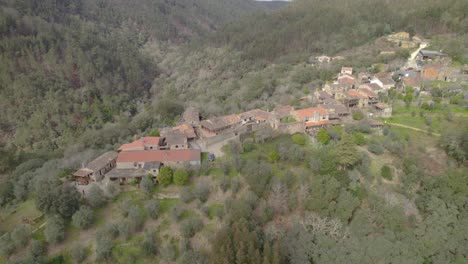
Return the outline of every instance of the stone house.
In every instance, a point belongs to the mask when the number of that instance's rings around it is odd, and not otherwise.
[[[231,115],[223,116],[201,121],[200,123],[201,133],[203,137],[213,137],[222,133],[228,133],[235,132],[236,128],[241,125],[241,118],[237,115],[233,114]]]
[[[133,151],[152,150],[157,150],[160,148],[161,142],[161,138],[159,137],[142,137],[138,139],[137,139],[130,143],[124,144],[118,148],[118,151]]]
[[[312,107],[293,111],[293,116],[298,120],[302,122],[304,122],[306,130],[309,130],[327,126],[329,123],[329,115],[328,111],[324,108],[319,106],[320,107]]]
[[[80,184],[86,185],[92,182],[98,182],[102,180],[106,174],[116,166],[117,152],[113,151],[109,151],[101,155],[78,170],[73,173],[74,180]]]
[[[374,107],[376,111],[377,116],[383,118],[388,118],[392,116],[392,107],[386,104],[382,103],[378,103],[374,105]]]

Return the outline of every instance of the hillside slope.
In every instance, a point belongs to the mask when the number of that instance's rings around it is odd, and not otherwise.
[[[335,53],[364,43],[379,36],[395,31],[404,30],[425,35],[429,34],[447,32],[468,32],[468,19],[466,15],[468,11],[468,2],[459,0],[441,1],[431,1],[415,0],[405,1],[399,0],[395,1],[379,0],[374,1],[362,0],[351,1],[341,0],[322,1],[316,0],[300,0],[292,3],[280,11],[270,14],[256,14],[240,21],[230,23],[224,27],[211,40],[218,45],[228,45],[246,53],[246,57],[254,59],[259,58],[272,60],[281,56],[307,52],[308,53]]]

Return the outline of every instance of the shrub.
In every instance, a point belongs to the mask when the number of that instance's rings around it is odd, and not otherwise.
[[[129,212],[129,210],[132,206],[133,205],[131,201],[128,199],[126,199],[122,201],[119,206],[120,210],[121,213],[123,217],[127,217]]]
[[[192,191],[189,187],[183,187],[180,192],[180,197],[181,201],[185,203],[189,203],[194,199],[194,195]]]
[[[195,197],[201,201],[202,203],[206,202],[210,193],[210,187],[208,183],[199,183],[195,186],[194,191]]]
[[[186,184],[189,178],[189,176],[188,172],[182,169],[177,169],[174,174],[174,183],[181,186]]]
[[[5,235],[0,236],[0,256],[8,256],[13,252],[15,247],[13,242],[9,233],[3,234]]]
[[[238,177],[235,177],[231,179],[231,190],[233,194],[237,193],[239,191],[240,187],[240,182]]]
[[[102,207],[106,202],[106,199],[103,192],[101,188],[100,188],[96,185],[92,185],[89,191],[88,197],[88,201],[91,206],[91,207],[96,208]]]
[[[319,130],[316,137],[319,142],[325,145],[329,143],[331,137],[330,136],[330,135],[326,129],[323,128]]]
[[[44,232],[45,237],[46,241],[52,244],[55,244],[62,241],[64,239],[65,235],[65,224],[63,219],[59,216],[54,216],[52,217],[51,217],[47,220],[46,225]]]
[[[16,248],[23,247],[27,244],[30,238],[31,234],[31,232],[27,226],[23,225],[19,225],[11,232],[10,236]]]
[[[131,227],[133,231],[139,231],[141,228],[145,220],[142,214],[137,206],[133,206],[129,209],[129,213],[128,218],[130,221]]]
[[[99,260],[103,260],[111,258],[113,245],[109,237],[101,235],[98,235],[96,239],[96,258]]]
[[[201,219],[196,218],[194,219],[189,219],[184,221],[181,225],[180,229],[182,236],[186,238],[190,238],[192,237],[199,231],[203,228],[203,223]]]
[[[255,144],[251,141],[246,140],[243,144],[243,152],[248,152],[252,151],[255,147]]]
[[[129,238],[131,234],[132,225],[129,220],[125,220],[127,219],[123,220],[118,224],[118,228],[119,236],[123,238],[125,240],[129,239]]]
[[[171,184],[173,180],[173,172],[171,168],[166,166],[165,166],[161,168],[159,173],[158,176],[158,181],[161,185],[166,186]]]
[[[141,246],[142,250],[147,256],[154,255],[158,252],[157,251],[156,241],[153,233],[146,232],[144,236],[142,243],[141,241]]]
[[[268,159],[270,163],[275,163],[279,160],[279,156],[278,152],[273,150],[274,151],[270,151],[268,155]]]
[[[230,183],[230,179],[228,177],[224,176],[223,176],[220,181],[220,187],[223,192],[225,192],[229,189]]]
[[[372,153],[378,155],[380,155],[384,153],[384,149],[381,144],[377,141],[371,141],[368,146],[368,150]]]
[[[146,196],[150,196],[153,190],[154,184],[152,177],[153,177],[151,174],[143,177],[140,183],[140,187],[143,191]]]
[[[89,227],[93,222],[94,218],[94,213],[90,207],[86,206],[81,206],[79,210],[72,216],[72,223],[75,227],[85,229]]]
[[[361,146],[365,144],[366,142],[366,140],[363,134],[361,133],[357,133],[353,134],[354,141],[357,145]]]
[[[145,207],[150,218],[151,217],[153,219],[157,219],[159,214],[159,204],[157,200],[150,200],[146,202]]]
[[[162,246],[160,251],[160,255],[164,260],[168,261],[172,261],[175,259],[176,255],[176,249],[174,245],[166,242],[167,243],[163,246]]]
[[[28,263],[44,263],[45,261],[45,257],[47,253],[47,249],[45,243],[42,241],[37,240],[33,240],[31,244],[31,247],[29,253],[30,262]]]
[[[299,134],[293,134],[291,138],[294,143],[298,145],[303,146],[306,144],[306,140],[305,135]]]
[[[77,244],[72,248],[70,253],[71,255],[71,257],[74,263],[83,263],[87,256],[86,251],[86,249],[81,245]]]
[[[108,196],[112,199],[119,195],[120,191],[120,186],[118,182],[116,181],[110,181],[106,187],[106,192]]]
[[[173,206],[170,211],[170,214],[173,219],[173,220],[178,221],[181,219],[182,215],[185,210],[183,208],[180,204],[177,204]]]
[[[104,227],[104,232],[108,235],[113,239],[117,238],[118,237],[120,232],[119,229],[119,225],[117,223],[109,222],[110,223],[106,223],[106,225]]]
[[[388,165],[384,165],[383,167],[382,165],[381,171],[381,175],[384,179],[391,180],[393,179],[393,175],[392,170]]]
[[[364,114],[362,112],[358,111],[359,112],[356,112],[352,114],[352,118],[355,120],[362,120],[364,118]]]

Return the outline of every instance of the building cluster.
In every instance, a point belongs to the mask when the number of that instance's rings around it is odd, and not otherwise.
[[[183,113],[181,121],[175,126],[162,128],[159,136],[135,137],[134,141],[121,145],[117,150],[105,153],[73,173],[74,179],[80,184],[87,184],[101,181],[106,177],[111,181],[117,181],[123,184],[133,180],[139,181],[144,176],[151,175],[156,179],[162,166],[169,166],[175,168],[194,166],[201,164],[201,150],[208,150],[210,146],[254,134],[256,139],[267,138],[280,134],[307,133],[313,135],[320,129],[342,124],[352,120],[349,116],[354,109],[366,109],[375,113],[380,117],[390,117],[392,111],[391,107],[378,101],[377,92],[384,92],[394,85],[389,76],[373,76],[360,74],[357,81],[351,67],[343,67],[334,83],[315,93],[316,106],[296,110],[293,106],[278,106],[272,111],[267,111],[256,109],[241,113],[202,119],[199,112],[196,108],[190,107]],[[374,126],[381,126],[381,122],[375,121]]]

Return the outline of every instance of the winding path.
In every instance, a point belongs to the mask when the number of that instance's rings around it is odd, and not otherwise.
[[[437,133],[431,132],[430,132],[426,130],[421,129],[409,126],[395,123],[385,122],[385,123],[389,125],[401,127],[417,131],[422,132],[429,133],[427,134],[432,134],[432,135],[440,137],[441,135]]]

